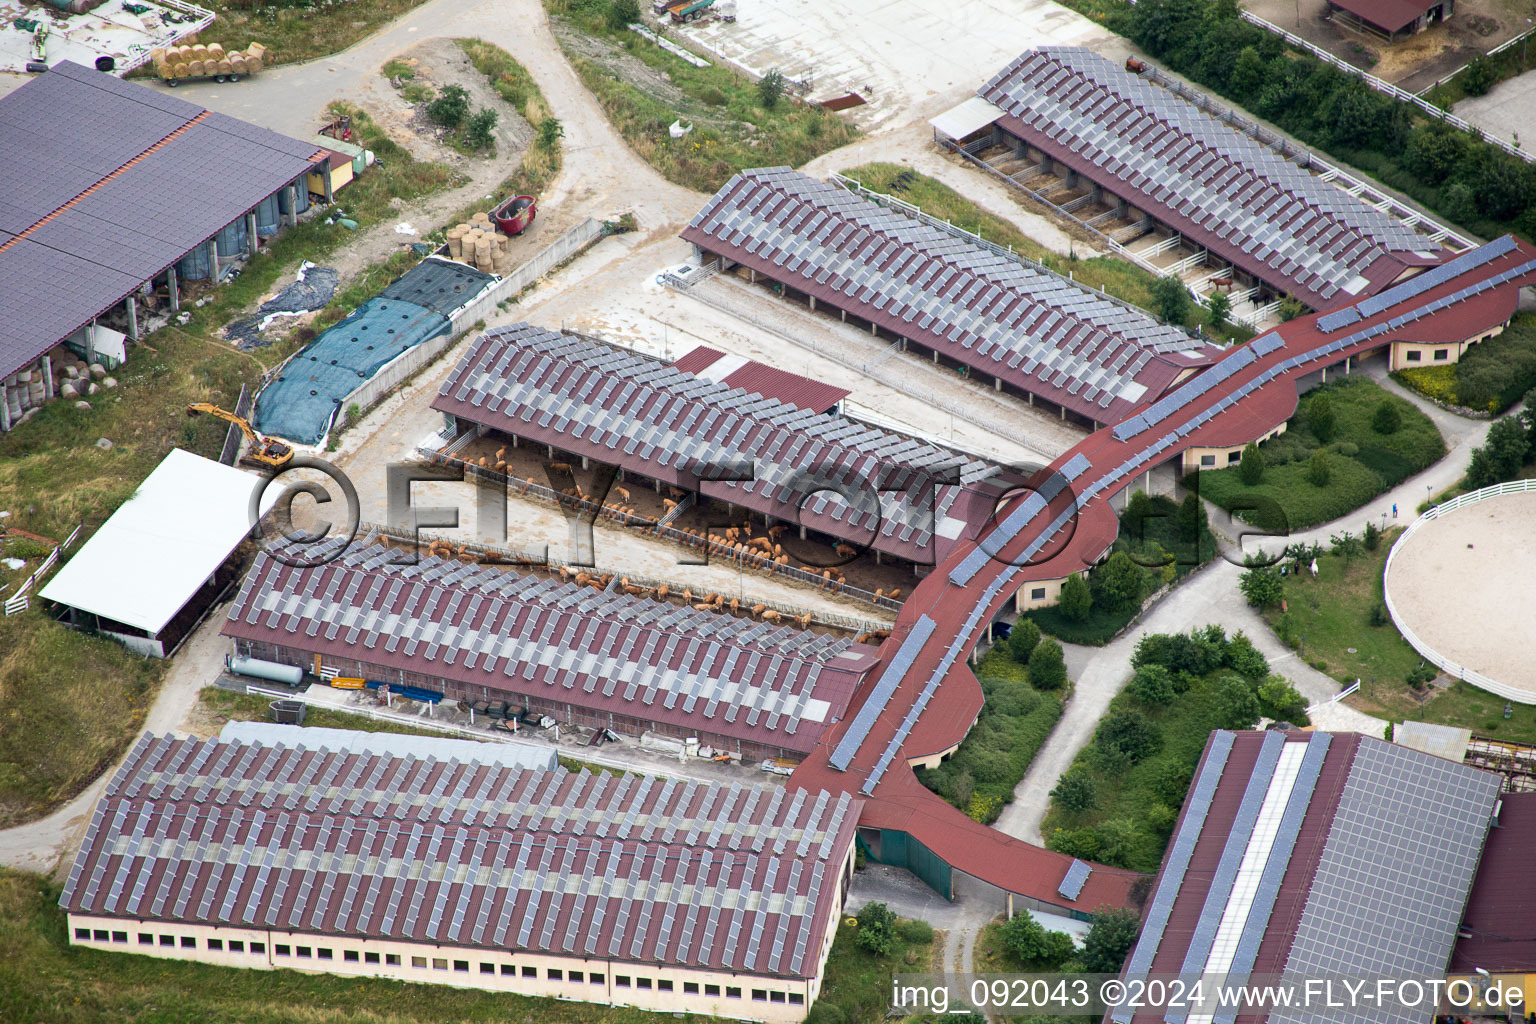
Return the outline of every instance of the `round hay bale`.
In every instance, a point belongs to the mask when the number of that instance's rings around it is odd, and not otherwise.
[[[179,79],[190,77],[191,72],[189,63],[184,61],[177,63],[174,67],[174,76]]]
[[[227,75],[231,74],[233,70],[231,61],[221,59],[216,62],[217,72],[222,75]]]
[[[209,55],[207,46],[201,44],[193,45],[191,55],[193,60],[198,61],[206,61]]]
[[[210,43],[206,48],[209,56],[215,59],[220,59],[224,58],[226,51],[223,45],[218,43]]]
[[[189,75],[193,77],[200,77],[205,74],[204,65],[204,61],[199,59],[194,59],[188,63]]]

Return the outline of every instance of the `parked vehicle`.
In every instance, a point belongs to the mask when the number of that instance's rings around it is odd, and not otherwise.
[[[783,758],[764,759],[760,766],[761,770],[769,773],[786,776],[792,775],[799,762]]]
[[[537,212],[537,201],[532,195],[516,195],[491,211],[490,216],[499,231],[510,236],[520,235],[533,221]]]
[[[253,43],[244,51],[226,51],[222,45],[216,43],[206,46],[200,44],[177,46],[151,51],[151,58],[158,77],[172,88],[189,79],[212,79],[218,82],[236,82],[261,70],[264,64],[266,49],[260,43]]]
[[[703,16],[706,11],[713,6],[716,0],[682,0],[667,6],[667,12],[672,22],[678,24],[694,21]]]

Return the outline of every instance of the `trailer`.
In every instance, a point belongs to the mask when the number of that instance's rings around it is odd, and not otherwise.
[[[681,24],[694,21],[699,18],[715,4],[716,0],[681,0],[681,2],[672,3],[666,9],[671,21],[676,24]]]
[[[491,210],[490,217],[500,232],[509,236],[519,236],[532,222],[536,216],[537,210],[536,198],[529,195],[517,195]]]
[[[258,43],[251,43],[245,51],[226,51],[219,43],[205,46],[201,44],[178,46],[151,51],[151,60],[159,78],[172,88],[178,87],[182,81],[194,79],[211,79],[217,82],[236,82],[261,70],[264,65],[266,48]]]

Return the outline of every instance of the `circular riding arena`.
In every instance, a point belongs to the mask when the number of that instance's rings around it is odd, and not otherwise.
[[[1417,652],[1449,674],[1510,700],[1536,704],[1536,658],[1532,658],[1529,637],[1533,601],[1536,597],[1536,480],[1522,480],[1476,491],[1433,509],[1415,521],[1394,545],[1387,560],[1384,581],[1387,607],[1394,622]]]

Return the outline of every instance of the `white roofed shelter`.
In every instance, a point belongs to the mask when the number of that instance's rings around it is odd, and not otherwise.
[[[40,597],[68,609],[67,620],[74,625],[100,630],[146,656],[164,657],[174,650],[234,576],[230,556],[251,530],[250,500],[260,477],[174,448],[146,479],[132,497],[111,516],[40,592]]]

